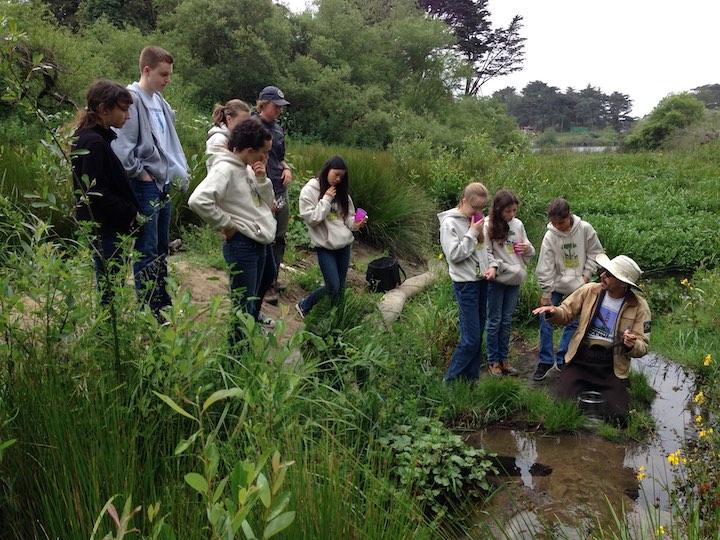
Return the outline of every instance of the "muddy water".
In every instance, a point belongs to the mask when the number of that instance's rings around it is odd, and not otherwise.
[[[634,369],[643,372],[657,394],[651,411],[656,423],[657,435],[645,444],[616,444],[590,434],[550,436],[510,430],[488,430],[472,434],[466,441],[473,446],[485,448],[500,455],[514,457],[517,476],[508,478],[498,493],[478,512],[476,534],[470,535],[477,538],[486,537],[487,532],[479,532],[489,525],[497,538],[542,538],[551,529],[565,537],[583,537],[598,524],[610,525],[614,523],[612,512],[629,514],[634,522],[642,524],[648,511],[652,511],[657,522],[658,513],[665,515],[670,506],[666,487],[673,483],[672,471],[667,464],[666,456],[680,447],[682,441],[692,428],[692,416],[688,408],[691,401],[694,382],[681,368],[654,355],[649,355],[634,363]],[[639,483],[636,477],[640,465],[646,468],[646,478]]]

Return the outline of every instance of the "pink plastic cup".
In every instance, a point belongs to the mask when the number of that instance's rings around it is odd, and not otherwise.
[[[361,222],[367,217],[367,213],[364,209],[360,208],[357,208],[355,213],[354,220],[356,222]]]
[[[516,255],[521,255],[523,254],[523,250],[522,246],[519,245],[519,243],[514,243],[513,245],[513,249]]]
[[[475,223],[481,221],[483,218],[484,217],[482,212],[479,212],[472,215],[472,222]]]

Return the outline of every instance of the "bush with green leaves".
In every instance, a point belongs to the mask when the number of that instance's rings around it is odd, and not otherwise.
[[[634,150],[654,150],[660,147],[667,138],[677,130],[687,127],[701,120],[705,112],[705,106],[698,98],[689,93],[682,93],[665,97],[651,112],[648,116],[636,125],[626,137],[624,143],[627,148]]]
[[[452,505],[463,501],[469,497],[479,497],[491,490],[487,477],[488,473],[497,473],[485,450],[468,447],[459,436],[453,434],[437,420],[425,417],[419,417],[411,424],[403,424],[395,426],[392,431],[380,439],[380,443],[391,451],[394,466],[393,473],[401,485],[411,488],[420,501],[435,513],[445,513]]]

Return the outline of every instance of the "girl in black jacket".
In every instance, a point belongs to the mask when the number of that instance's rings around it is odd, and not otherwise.
[[[132,233],[137,225],[136,220],[140,207],[131,188],[123,166],[109,145],[116,136],[111,128],[121,128],[128,118],[128,109],[132,102],[132,96],[125,87],[107,80],[99,80],[90,87],[87,94],[87,107],[78,113],[74,134],[77,138],[72,146],[73,180],[77,198],[76,213],[77,220],[94,222],[96,235],[93,244],[95,269],[103,304],[108,304],[112,297],[112,282],[122,268],[122,255],[119,250],[120,244],[119,236]]]

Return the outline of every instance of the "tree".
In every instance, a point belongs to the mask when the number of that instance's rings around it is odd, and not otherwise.
[[[632,123],[633,119],[629,114],[632,108],[632,101],[629,96],[616,91],[608,96],[607,103],[608,122],[616,131],[620,132]]]
[[[720,109],[720,84],[710,84],[697,87],[692,90],[692,92],[699,100],[703,102],[708,109]]]
[[[452,30],[457,40],[453,50],[470,65],[471,73],[465,78],[464,91],[465,95],[477,95],[482,85],[493,78],[509,74],[521,69],[524,56],[524,38],[519,35],[522,25],[522,16],[516,15],[507,27],[493,29],[489,19],[490,13],[487,7],[488,0],[418,0],[420,6],[429,14],[445,22]]]

